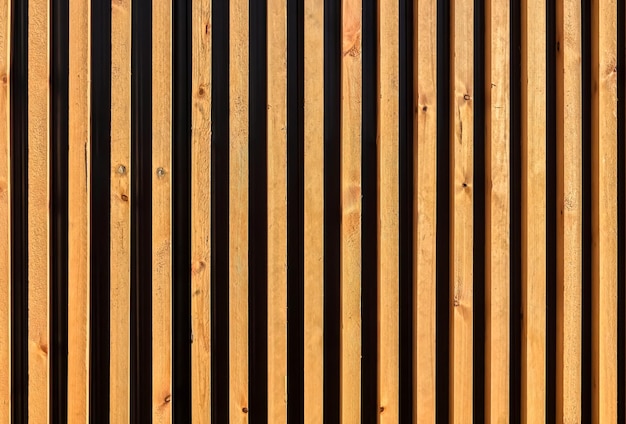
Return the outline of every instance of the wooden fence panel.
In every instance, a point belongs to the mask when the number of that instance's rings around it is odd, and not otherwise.
[[[0,1],[0,300],[0,418],[0,423],[5,424],[10,422],[10,409],[11,359],[10,355],[11,335],[11,308],[10,304],[11,294],[10,285],[11,281],[10,254],[10,170],[10,131],[9,122],[10,98],[9,94],[10,84],[9,66],[10,60],[10,27],[9,23],[10,11],[10,1]]]

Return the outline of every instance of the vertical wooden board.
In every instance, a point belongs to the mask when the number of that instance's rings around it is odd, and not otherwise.
[[[90,166],[89,162],[90,118],[90,60],[89,56],[90,44],[90,2],[86,0],[70,2],[69,51],[69,156],[68,169],[69,175],[68,208],[69,232],[68,257],[68,322],[72,324],[68,326],[68,422],[72,424],[82,424],[88,421],[89,395],[89,179]]]
[[[379,420],[380,424],[397,423],[399,418],[399,317],[398,313],[399,295],[399,130],[399,33],[398,28],[399,16],[399,2],[394,0],[379,0],[379,109],[378,172],[378,202],[379,224],[378,241],[379,247],[378,290],[378,380]]]
[[[267,66],[268,72],[267,149],[268,193],[268,357],[268,422],[279,424],[287,424],[287,398],[286,394],[287,370],[287,148],[287,86],[287,0],[268,0],[267,29]]]
[[[510,181],[509,165],[510,151],[510,89],[509,0],[491,0],[486,2],[486,19],[485,40],[486,68],[485,85],[486,105],[485,109],[486,187],[486,223],[485,324],[485,407],[486,421],[492,423],[508,422],[509,417],[509,379],[510,339],[509,335],[510,319],[510,257],[510,197],[509,193]]]
[[[454,0],[451,9],[451,76],[450,157],[450,208],[451,270],[450,292],[451,296],[450,339],[451,368],[450,403],[451,421],[457,423],[471,421],[472,414],[473,322],[473,134],[473,90],[474,86],[473,67],[473,21],[474,9],[472,0]]]
[[[342,57],[341,176],[341,335],[341,423],[361,423],[361,396],[361,229],[361,131],[362,63],[361,56],[362,4],[361,0],[342,0]]]
[[[593,209],[592,213],[593,243],[592,333],[593,337],[592,356],[593,368],[593,405],[592,410],[594,423],[617,423],[617,231],[617,51],[617,0],[600,0],[593,3],[592,35],[593,43],[592,51],[593,81],[593,116],[592,191]]]
[[[415,86],[414,139],[414,221],[416,225],[414,236],[415,267],[414,308],[414,401],[415,423],[435,423],[436,406],[436,244],[437,126],[437,58],[437,1],[418,1],[414,10],[415,15],[414,47],[415,53],[413,57],[416,82]]]
[[[248,187],[248,80],[249,5],[247,0],[230,0],[230,6],[230,137],[229,218],[229,259],[230,263],[229,280],[229,344],[230,360],[229,364],[230,418],[231,423],[248,423],[247,409],[248,405]]]
[[[46,423],[49,418],[49,295],[49,234],[50,228],[49,205],[49,162],[50,158],[49,127],[49,35],[50,24],[48,1],[29,0],[28,65],[28,90],[29,94],[28,111],[28,140],[29,144],[28,165],[28,253],[29,257],[28,320],[29,353],[28,360],[29,375],[28,406],[30,423]]]
[[[192,151],[191,159],[192,185],[192,226],[191,239],[192,271],[191,275],[192,293],[192,356],[191,360],[192,372],[192,422],[197,423],[209,423],[211,415],[211,293],[210,289],[211,225],[211,50],[212,25],[211,0],[194,0],[193,4],[192,17]]]
[[[110,418],[111,422],[128,422],[130,418],[130,232],[130,172],[131,101],[131,0],[118,0],[112,3],[111,67],[111,163],[110,258],[111,277],[110,286]]]
[[[172,102],[172,0],[160,0],[152,3],[152,90],[153,94],[152,105],[152,162],[153,166],[152,193],[152,353],[152,388],[153,394],[152,419],[153,423],[171,423],[172,419],[172,302],[172,226],[171,217],[172,205],[171,192]]]
[[[304,0],[304,111],[304,272],[304,419],[306,423],[319,424],[323,423],[323,297],[324,293],[323,274],[324,195],[323,180],[324,158],[323,153],[323,124],[324,120],[323,99],[323,65],[324,61],[323,42],[324,2],[320,0]]]
[[[558,210],[557,219],[557,336],[556,380],[556,422],[581,422],[581,370],[582,274],[582,77],[581,56],[582,52],[581,23],[581,2],[576,0],[561,0],[556,3],[557,37],[557,203]]]

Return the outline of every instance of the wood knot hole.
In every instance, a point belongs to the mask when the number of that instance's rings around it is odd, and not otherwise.
[[[128,196],[126,194],[122,194],[121,197],[122,200],[126,202],[128,201]]]
[[[248,413],[248,409],[247,407],[243,407],[242,410],[242,412],[246,414]]]

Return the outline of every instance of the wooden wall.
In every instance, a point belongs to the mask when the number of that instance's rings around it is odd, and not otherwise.
[[[621,99],[626,98],[626,5],[617,0],[0,0],[0,423],[383,423],[625,423],[626,417],[626,109]]]

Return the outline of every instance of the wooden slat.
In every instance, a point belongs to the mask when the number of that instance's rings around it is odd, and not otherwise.
[[[89,239],[89,191],[90,156],[89,152],[90,136],[90,62],[89,58],[90,38],[90,2],[85,0],[70,3],[69,52],[69,155],[68,170],[69,174],[68,211],[69,226],[68,263],[68,322],[72,324],[68,326],[68,423],[79,424],[87,422],[88,418],[89,398]]]
[[[437,50],[437,2],[420,2],[416,3],[414,11],[417,24],[414,33],[415,53],[413,57],[416,79],[415,90],[416,108],[414,116],[414,203],[414,221],[416,225],[414,237],[415,270],[414,307],[414,388],[414,423],[435,423],[436,390],[436,209],[437,118],[437,96],[436,92],[437,80],[436,60]]]
[[[556,3],[557,34],[557,201],[558,208],[557,221],[557,313],[556,404],[556,422],[581,422],[581,377],[582,267],[582,129],[581,2],[574,0],[563,0]]]
[[[509,4],[509,0],[492,0],[486,2],[486,23],[485,34],[486,74],[485,78],[486,92],[485,122],[486,174],[486,223],[485,322],[485,375],[486,421],[493,423],[507,422],[509,418],[509,368],[510,264],[510,198],[509,194],[510,180],[510,126],[510,85]]]
[[[341,423],[360,423],[361,399],[361,270],[361,132],[362,62],[361,57],[362,4],[361,0],[342,0],[342,54],[341,181],[341,208],[342,212],[341,229],[341,417]]]
[[[268,0],[267,40],[268,98],[267,124],[268,217],[268,422],[279,424],[287,424],[287,397],[286,393],[287,375],[287,198],[287,106],[286,68],[287,34],[287,0]]]
[[[110,213],[111,225],[110,267],[111,271],[110,314],[110,418],[111,422],[129,422],[130,416],[130,247],[130,194],[130,146],[131,124],[131,84],[130,80],[131,58],[131,0],[120,0],[112,3],[111,66],[111,187],[111,209]]]
[[[153,2],[152,19],[152,133],[153,137],[152,160],[152,305],[152,380],[153,401],[152,418],[153,423],[172,423],[172,395],[172,293],[172,228],[171,213],[172,209],[171,188],[172,105],[172,0],[161,0]]]
[[[593,142],[592,161],[592,212],[593,244],[592,333],[593,404],[592,411],[594,423],[617,423],[617,236],[617,38],[617,0],[600,0],[593,2],[592,36],[593,40],[592,55],[593,98],[592,138]]]
[[[249,420],[247,416],[248,400],[248,182],[248,73],[249,5],[247,0],[232,0],[229,5],[230,10],[230,146],[229,209],[230,213],[229,222],[229,341],[230,423],[245,423]]]
[[[323,185],[323,122],[324,118],[323,101],[323,65],[324,61],[323,42],[324,2],[319,0],[304,0],[304,69],[304,192],[304,352],[304,419],[306,423],[321,424],[323,417],[323,291],[323,236],[324,232],[323,207],[324,190]]]
[[[379,226],[378,240],[379,264],[378,287],[378,380],[379,420],[380,424],[397,423],[399,418],[399,317],[398,313],[399,295],[399,130],[399,33],[398,29],[399,13],[399,2],[394,0],[380,0],[379,7],[379,99],[378,182]]]
[[[34,423],[46,423],[49,418],[48,402],[49,398],[49,272],[49,234],[50,228],[49,205],[49,164],[50,158],[49,125],[49,1],[30,0],[29,4],[28,63],[28,91],[29,95],[28,108],[28,152],[28,256],[29,276],[28,299],[28,337],[29,347],[28,366],[29,370],[28,393],[29,422]]]
[[[192,17],[192,138],[191,172],[192,178],[192,226],[191,239],[192,271],[191,275],[192,293],[192,334],[193,338],[191,363],[192,369],[192,419],[194,423],[209,423],[211,414],[211,293],[210,289],[211,225],[211,94],[211,43],[212,29],[211,0],[195,0],[193,4]]]
[[[473,132],[473,53],[474,49],[473,36],[473,18],[474,12],[472,0],[455,0],[451,8],[451,86],[450,147],[450,197],[451,242],[450,273],[450,315],[451,395],[450,416],[451,422],[470,422],[472,415],[472,379],[473,357],[472,339],[473,325]]]

